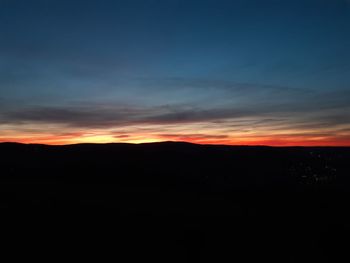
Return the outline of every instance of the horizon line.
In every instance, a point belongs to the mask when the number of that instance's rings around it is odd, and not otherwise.
[[[258,144],[254,145],[244,144],[216,144],[212,143],[208,144],[202,143],[198,143],[183,141],[173,141],[169,140],[167,141],[143,142],[138,143],[128,142],[108,142],[104,143],[98,142],[77,143],[65,144],[56,144],[34,143],[30,143],[11,141],[6,141],[0,142],[0,145],[5,144],[33,145],[48,146],[56,147],[65,146],[93,145],[132,145],[140,145],[159,144],[172,143],[197,145],[200,146],[214,146],[237,147],[258,147],[281,148],[350,148],[350,145],[270,145]]]

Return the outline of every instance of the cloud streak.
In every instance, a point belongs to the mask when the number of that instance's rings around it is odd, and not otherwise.
[[[261,123],[269,119],[274,120],[279,119],[287,120],[298,125],[307,124],[316,126],[341,125],[350,123],[350,105],[347,104],[350,99],[350,91],[343,90],[338,92],[318,93],[312,94],[313,99],[309,96],[305,96],[301,98],[298,104],[294,104],[291,100],[287,104],[283,101],[261,101],[252,106],[249,103],[245,104],[227,103],[219,106],[210,104],[210,102],[201,104],[172,104],[156,106],[136,106],[118,103],[101,103],[90,102],[78,103],[53,106],[43,106],[23,105],[14,107],[15,104],[0,98],[0,102],[4,102],[0,107],[0,123],[15,124],[35,122],[36,123],[46,123],[61,124],[74,127],[86,127],[84,128],[123,126],[133,124],[160,124],[206,122],[211,122],[244,118],[249,117],[259,118]]]
[[[8,108],[0,112],[0,141],[10,140],[14,141],[52,143],[57,144],[81,142],[109,142],[113,141],[132,142],[140,142],[166,140],[187,141],[199,143],[293,145],[299,144],[314,145],[343,145],[350,144],[350,122],[349,113],[341,107],[323,111],[307,110],[313,107],[301,109],[290,109],[284,105],[250,109],[237,107],[215,108],[195,107],[188,105],[138,106],[101,103],[83,103],[70,106],[28,106],[16,109]]]

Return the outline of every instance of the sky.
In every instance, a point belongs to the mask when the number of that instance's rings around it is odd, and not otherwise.
[[[113,0],[0,0],[0,142],[14,142],[56,144],[126,142],[137,143],[159,141],[183,141],[208,144],[258,145],[288,146],[295,145],[331,145],[350,146],[350,0],[344,0]]]

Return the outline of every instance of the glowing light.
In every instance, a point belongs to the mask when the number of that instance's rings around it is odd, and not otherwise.
[[[190,123],[181,125],[143,125],[102,129],[75,129],[58,125],[44,126],[46,125],[37,125],[34,127],[31,125],[11,126],[0,126],[0,142],[9,142],[34,143],[60,145],[65,144],[88,143],[144,143],[164,141],[182,141],[203,144],[249,145],[293,146],[350,146],[350,135],[339,133],[331,133],[326,130],[319,130],[315,131],[305,130],[288,129],[280,130],[271,128],[270,130],[265,127],[247,130],[234,130],[230,129],[229,125],[210,125],[207,123]]]

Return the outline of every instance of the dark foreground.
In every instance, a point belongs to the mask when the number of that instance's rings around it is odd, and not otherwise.
[[[182,143],[166,143],[135,145],[125,144],[54,146],[10,144],[0,144],[0,208],[2,221],[1,238],[3,242],[2,251],[8,251],[14,260],[18,255],[37,259],[81,260],[131,262],[291,262],[350,262],[350,148],[287,148],[204,146]]]

